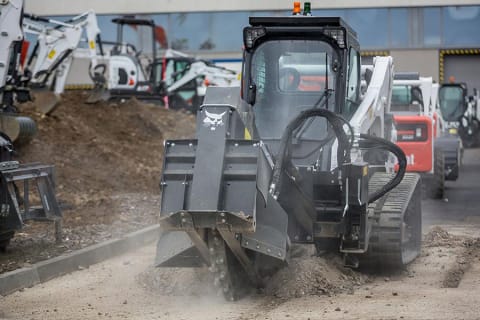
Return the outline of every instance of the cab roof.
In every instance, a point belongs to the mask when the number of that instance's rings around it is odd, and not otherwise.
[[[249,22],[251,26],[262,26],[283,27],[281,26],[290,27],[342,27],[346,29],[349,34],[355,38],[357,38],[357,34],[342,18],[338,17],[326,17],[304,16],[290,16],[286,17],[250,17]]]

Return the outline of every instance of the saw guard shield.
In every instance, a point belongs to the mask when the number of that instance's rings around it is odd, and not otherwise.
[[[227,139],[229,130],[234,132],[236,111],[232,111],[226,106],[206,106],[199,114],[199,122],[197,133],[198,139],[167,141],[165,145],[165,156],[161,182],[162,194],[160,221],[162,232],[158,245],[156,264],[160,266],[196,267],[194,256],[200,257],[201,263],[208,263],[208,257],[205,253],[203,230],[216,230],[233,235],[243,248],[258,252],[285,261],[288,241],[287,231],[288,217],[278,202],[269,195],[268,190],[272,169],[260,141]]]

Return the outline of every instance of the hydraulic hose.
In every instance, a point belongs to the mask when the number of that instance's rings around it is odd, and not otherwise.
[[[407,163],[406,157],[402,149],[393,143],[385,139],[365,134],[360,135],[359,147],[362,149],[381,149],[386,150],[394,154],[398,161],[399,168],[397,172],[393,178],[386,184],[383,187],[371,194],[369,196],[368,202],[371,203],[377,200],[390,191],[396,187],[402,180],[404,176],[406,171]]]
[[[338,140],[337,159],[338,165],[350,161],[351,138],[348,137],[343,128],[344,124],[347,123],[342,117],[335,113],[325,109],[320,109],[314,108],[302,112],[288,124],[284,133],[280,141],[279,151],[277,156],[277,160],[273,170],[271,185],[271,192],[277,197],[281,189],[281,176],[285,166],[291,158],[290,151],[293,134],[308,118],[319,117],[325,118],[332,126],[334,133]],[[354,134],[352,130],[350,134]]]

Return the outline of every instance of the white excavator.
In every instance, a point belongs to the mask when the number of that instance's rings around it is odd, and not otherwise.
[[[0,252],[5,250],[16,230],[21,229],[27,220],[55,221],[57,240],[61,240],[61,212],[55,196],[54,166],[37,163],[22,164],[12,159],[13,149],[13,141],[19,143],[28,141],[35,132],[35,123],[31,118],[19,116],[15,107],[15,102],[23,102],[29,98],[29,90],[23,86],[18,73],[24,36],[22,26],[23,0],[0,0],[0,132],[0,248]],[[35,204],[32,200],[30,193],[34,187],[38,191],[39,201]],[[20,184],[24,188],[16,188]]]
[[[59,100],[59,96],[64,92],[67,78],[74,56],[74,52],[80,45],[83,36],[85,35],[88,46],[88,57],[90,64],[88,72],[93,81],[99,81],[104,82],[105,65],[99,62],[99,54],[103,57],[103,51],[100,38],[100,30],[98,26],[97,19],[94,11],[90,10],[64,22],[28,14],[24,14],[23,24],[24,32],[36,36],[37,40],[30,56],[24,68],[23,75],[26,82],[32,88],[38,88],[47,89],[53,87],[54,96],[47,99],[37,104],[45,114],[52,110]]]
[[[153,101],[175,109],[181,108],[190,109],[195,112],[203,100],[207,86],[232,86],[239,85],[239,78],[236,72],[215,65],[207,61],[200,59],[169,49],[161,56],[157,56],[156,37],[156,26],[153,20],[143,19],[128,16],[111,20],[118,26],[117,39],[108,55],[107,62],[106,83],[97,87],[89,99],[91,103],[104,99],[119,99],[135,97],[141,100]],[[129,26],[136,29],[145,27],[151,30],[151,55],[147,55],[133,45],[125,42],[124,37],[124,26]]]

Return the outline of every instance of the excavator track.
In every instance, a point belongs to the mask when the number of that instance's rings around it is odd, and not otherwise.
[[[208,245],[211,258],[211,262],[209,270],[214,276],[214,285],[224,297],[227,301],[234,301],[240,298],[243,293],[245,286],[245,272],[228,247],[225,241],[217,230],[210,230],[208,233]]]
[[[413,261],[420,254],[421,240],[421,187],[419,175],[414,173],[406,173],[401,183],[394,189],[375,202],[369,205],[369,209],[373,211],[373,220],[368,253],[361,258],[361,265],[381,267],[399,268]],[[386,184],[391,178],[391,174],[383,173],[375,173],[369,183],[369,190],[375,190]]]

